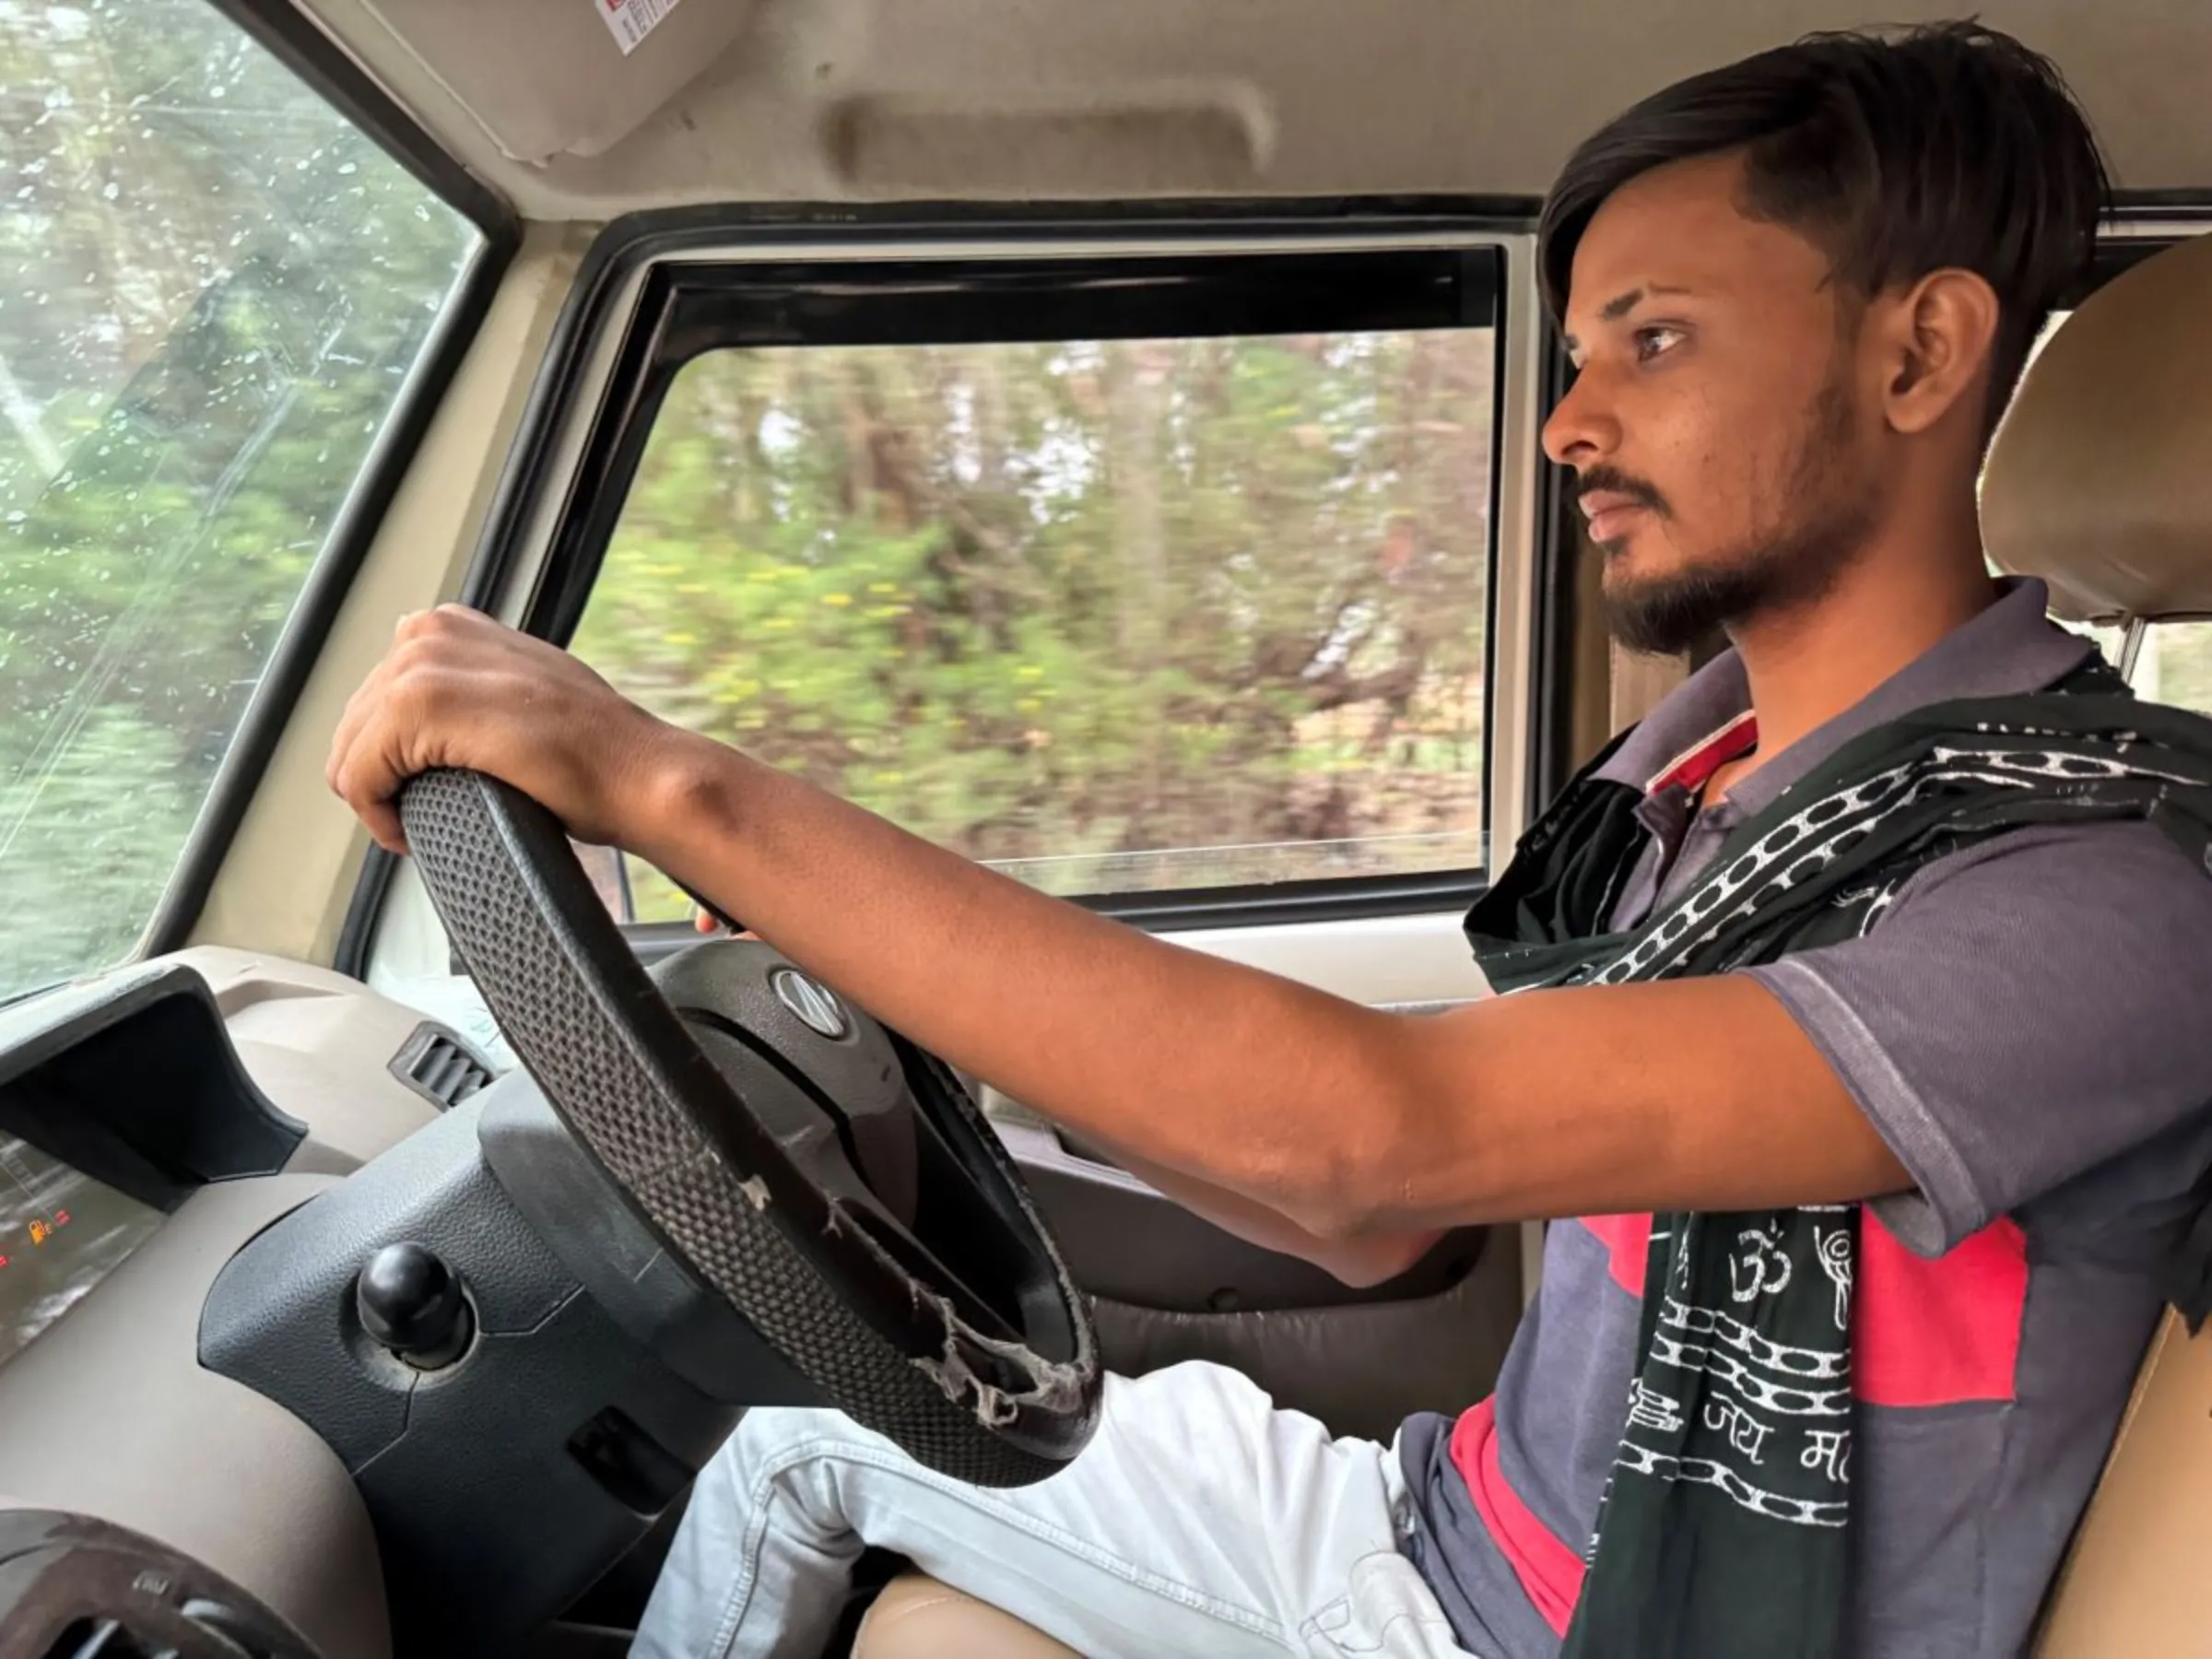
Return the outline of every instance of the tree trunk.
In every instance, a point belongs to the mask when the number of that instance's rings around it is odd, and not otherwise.
[[[1164,418],[1173,349],[1156,342],[1129,342],[1109,347],[1108,396],[1117,563],[1118,638],[1124,665],[1136,678],[1143,820],[1154,819],[1160,810],[1164,705],[1161,691],[1169,581],[1160,471]]]

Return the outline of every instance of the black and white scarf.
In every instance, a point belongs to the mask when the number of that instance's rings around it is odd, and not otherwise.
[[[2141,818],[2162,826],[2212,875],[2212,721],[2138,701],[2097,661],[2041,694],[1932,706],[1857,738],[1738,828],[1701,876],[1630,934],[1603,932],[1646,837],[1635,816],[1640,792],[1595,778],[1603,755],[1524,838],[1512,864],[1468,916],[1467,932],[1496,989],[1609,984],[1724,972],[1866,934],[1916,870],[1978,840],[2034,824]],[[1729,1214],[1654,1216],[1631,1392],[1564,1659],[1833,1659],[1842,1641],[1853,1423],[1851,1324],[1860,1206],[1844,1204]]]

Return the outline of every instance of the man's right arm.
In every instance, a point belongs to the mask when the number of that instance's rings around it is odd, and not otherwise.
[[[1332,1239],[1313,1234],[1268,1206],[1193,1176],[1153,1163],[1092,1134],[1085,1137],[1129,1173],[1223,1230],[1254,1246],[1307,1260],[1353,1288],[1365,1288],[1388,1282],[1414,1266],[1444,1236],[1441,1230],[1395,1231]]]

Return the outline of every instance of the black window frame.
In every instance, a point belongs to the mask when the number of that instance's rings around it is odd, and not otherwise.
[[[1528,200],[1347,199],[1343,201],[841,209],[681,209],[637,215],[610,226],[588,252],[461,598],[485,609],[502,604],[551,487],[563,492],[519,621],[524,630],[565,646],[579,623],[668,385],[686,364],[712,350],[771,344],[887,344],[1161,335],[1189,336],[1427,326],[1490,326],[1495,336],[1498,433],[1505,421],[1508,257],[1490,239],[1529,234],[1537,205]],[[1151,931],[1182,931],[1465,910],[1485,888],[1485,869],[1081,896],[1074,901]],[[1413,263],[1455,262],[1470,294],[1480,282],[1488,313],[1410,320],[1402,295],[1336,293],[1334,313],[1288,297],[1256,326],[1248,293],[1241,309],[1189,294],[1236,262],[1337,261],[1340,279],[1359,269],[1403,284]],[[1101,327],[1096,312],[1023,334],[1006,326],[1006,305],[1051,306],[1095,303],[1065,292],[1073,279],[1124,279],[1140,265],[1183,279],[1184,318]],[[905,285],[901,307],[926,306],[932,288],[959,287],[979,318],[978,293],[993,296],[995,326],[959,325],[956,298],[928,320],[845,309],[841,332],[821,328],[821,318],[875,279]],[[388,868],[366,870],[341,942],[340,966],[357,971],[365,962]],[[1502,457],[1492,465],[1486,627],[1495,641]],[[695,936],[681,924],[630,924],[624,930],[644,955],[658,955]],[[582,397],[596,394],[574,471],[564,480],[553,477],[561,435],[573,432]],[[1497,727],[1486,721],[1482,832],[1489,834]],[[613,365],[603,383],[586,386],[593,349],[619,329]],[[1485,653],[1485,707],[1495,707],[1495,642]],[[1343,243],[1323,253],[1235,244]],[[1474,246],[1420,246],[1473,239]]]

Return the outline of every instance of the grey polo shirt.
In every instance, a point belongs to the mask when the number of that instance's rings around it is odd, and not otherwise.
[[[1853,1565],[1848,1651],[1873,1659],[2006,1655],[2021,1652],[2050,1577],[2101,1465],[2159,1303],[2150,1273],[2196,1206],[2212,1145],[2212,882],[2155,828],[2111,823],[2019,830],[1927,865],[1867,935],[1747,971],[1791,1011],[1912,1176],[1912,1191],[1865,1206],[1854,1313]],[[1429,1415],[1408,1421],[1399,1445],[1418,1518],[1408,1547],[1470,1650],[1489,1659],[1554,1655],[1572,1610],[1630,1385],[1650,1218],[1579,1218],[1549,1228],[1540,1292],[1517,1335],[1494,1395],[1456,1420]],[[1724,654],[1668,698],[1610,761],[1606,774],[1647,791],[1640,815],[1651,837],[1613,922],[1629,927],[1698,874],[1733,828],[1860,733],[1931,702],[2037,690],[2072,670],[2092,647],[2046,621],[2041,584],[2026,581],[1850,710],[1758,769],[1725,798],[1697,811],[1689,784],[1754,735],[1741,663]]]

